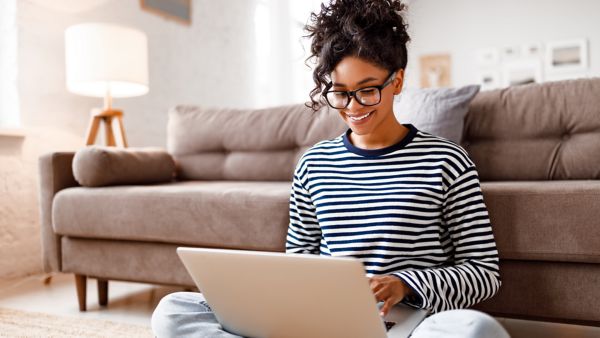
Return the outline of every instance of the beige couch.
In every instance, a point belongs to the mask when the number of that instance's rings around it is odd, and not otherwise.
[[[178,164],[177,181],[151,185],[126,185],[91,188],[78,186],[72,173],[73,153],[51,153],[40,158],[42,231],[45,270],[76,274],[81,311],[85,309],[85,277],[99,279],[100,304],[107,304],[107,280],[122,280],[188,286],[194,285],[176,256],[175,248],[181,245],[277,251],[284,251],[292,173],[299,156],[316,141],[337,136],[346,129],[336,113],[325,110],[312,114],[303,104],[262,110],[205,109],[194,107],[178,107],[170,112],[168,130],[168,149]],[[497,315],[599,325],[600,281],[600,133],[600,78],[519,87],[479,93],[471,104],[465,122],[464,145],[478,166],[485,200],[489,210],[500,254],[503,285],[498,295],[476,307]]]

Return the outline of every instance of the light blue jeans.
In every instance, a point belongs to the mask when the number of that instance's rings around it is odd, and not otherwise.
[[[241,336],[225,331],[216,318],[209,305],[204,298],[201,293],[191,292],[177,292],[165,296],[160,302],[153,313],[151,323],[154,334],[159,338],[176,337],[180,338],[195,337],[220,338],[240,338]],[[411,337],[416,338],[510,338],[502,326],[492,317],[484,313],[472,310],[453,310],[439,313],[431,316],[426,319],[416,328]]]

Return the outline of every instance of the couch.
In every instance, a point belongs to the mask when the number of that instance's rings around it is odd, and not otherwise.
[[[92,187],[80,186],[72,173],[74,153],[57,151],[40,157],[40,199],[44,270],[50,272],[74,273],[77,286],[80,309],[86,309],[85,291],[86,278],[97,278],[101,305],[107,305],[109,280],[119,280],[193,287],[193,283],[174,251],[179,246],[211,247],[284,252],[292,174],[297,161],[305,150],[320,140],[337,136],[346,129],[336,112],[325,109],[314,113],[300,104],[274,108],[251,110],[178,106],[169,112],[167,149],[177,164],[177,178],[170,182]],[[485,201],[488,207],[500,255],[503,285],[497,296],[475,307],[498,316],[600,325],[600,230],[600,98],[600,79],[581,79],[568,81],[520,86],[481,92],[471,102],[465,120],[462,143],[478,167]]]

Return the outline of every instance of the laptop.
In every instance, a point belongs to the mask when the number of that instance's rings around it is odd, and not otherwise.
[[[427,312],[400,304],[396,305],[384,318],[379,317],[379,309],[384,303],[377,303],[369,285],[362,262],[356,258],[234,250],[190,248],[180,247],[177,252],[183,263],[224,329],[232,333],[246,337],[262,338],[266,337],[315,338],[326,337],[363,338],[367,337],[378,338],[391,337],[406,338],[426,316]]]

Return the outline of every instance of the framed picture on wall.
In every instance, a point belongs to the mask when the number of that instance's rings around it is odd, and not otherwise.
[[[451,87],[451,58],[449,54],[429,54],[427,55],[423,55],[419,57],[420,69],[420,83],[422,88],[428,88]]]
[[[540,60],[530,59],[522,59],[504,64],[503,69],[503,75],[502,77],[504,86],[513,86],[534,83],[541,83],[543,80],[542,66]]]
[[[479,65],[479,66],[486,67],[497,66],[499,62],[500,58],[499,51],[497,48],[487,48],[483,49],[477,50],[477,61]]]
[[[481,90],[492,90],[501,87],[501,81],[500,72],[495,69],[484,69],[479,71],[479,83],[481,87]]]
[[[190,0],[140,0],[140,5],[143,10],[156,14],[165,18],[171,20],[187,25],[191,25],[192,5]]]
[[[521,56],[521,51],[520,46],[516,45],[512,45],[514,46],[506,46],[502,48],[501,49],[501,56],[502,62],[508,62],[519,59]]]
[[[582,38],[577,39],[549,42],[546,46],[546,70],[550,73],[580,73],[585,72],[588,68],[588,56],[587,39]]]
[[[534,42],[530,43],[526,43],[522,45],[521,46],[521,55],[526,58],[541,58],[542,56],[542,44],[538,42]]]

